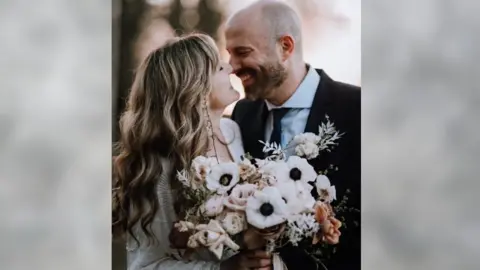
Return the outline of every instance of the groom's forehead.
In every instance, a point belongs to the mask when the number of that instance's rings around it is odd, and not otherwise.
[[[260,45],[263,40],[261,33],[258,33],[257,29],[246,28],[240,27],[228,27],[226,30],[226,35],[227,47],[247,46],[250,45],[256,46]]]

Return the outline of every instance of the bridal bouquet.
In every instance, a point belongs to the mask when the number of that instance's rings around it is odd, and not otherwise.
[[[177,222],[174,227],[181,232],[190,232],[187,246],[192,249],[206,247],[220,260],[225,249],[238,250],[240,246],[234,240],[235,236],[250,228],[254,229],[267,240],[267,251],[272,252],[277,248],[289,243],[297,245],[301,242],[306,242],[311,246],[320,243],[331,245],[339,243],[341,223],[335,216],[335,212],[331,205],[332,201],[336,200],[336,192],[325,173],[315,171],[308,161],[318,156],[324,151],[330,151],[341,136],[327,117],[327,122],[319,127],[319,134],[305,133],[296,136],[286,148],[295,148],[295,154],[287,158],[285,152],[279,145],[262,142],[266,158],[257,160],[245,154],[241,163],[218,163],[215,158],[200,156],[194,159],[191,167],[177,172],[177,177],[184,187],[182,192],[188,202],[184,220]],[[315,199],[311,192],[318,194]]]

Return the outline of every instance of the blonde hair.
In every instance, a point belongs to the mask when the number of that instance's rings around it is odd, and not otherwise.
[[[150,240],[154,239],[150,226],[159,207],[155,186],[163,171],[161,159],[167,157],[173,166],[173,172],[189,166],[195,156],[203,155],[207,152],[208,142],[206,111],[206,99],[212,88],[211,79],[219,63],[219,52],[213,39],[203,34],[192,34],[170,40],[165,45],[150,53],[138,68],[129,96],[126,108],[120,119],[120,139],[117,146],[119,154],[114,161],[113,173],[114,177],[112,215],[112,229],[115,235],[123,235],[126,231],[135,238],[132,228],[138,223],[145,234]],[[181,212],[179,207],[181,198],[177,198],[176,211]],[[178,188],[177,181],[171,181],[172,189]],[[175,179],[173,174],[169,179]]]

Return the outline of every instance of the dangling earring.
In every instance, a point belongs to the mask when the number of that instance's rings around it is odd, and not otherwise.
[[[218,157],[218,155],[215,144],[215,139],[213,129],[213,125],[211,119],[209,115],[207,103],[207,101],[205,97],[203,100],[202,108],[204,112],[204,116],[207,121],[207,128],[208,136],[211,138],[216,159],[218,164],[220,163]]]

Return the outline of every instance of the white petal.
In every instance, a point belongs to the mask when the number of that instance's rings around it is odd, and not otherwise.
[[[275,212],[269,216],[265,217],[258,210],[256,211],[249,212],[249,211],[246,212],[247,216],[247,222],[253,226],[259,229],[263,229],[271,227],[279,224],[285,221],[287,216],[283,215],[279,215],[275,214]]]
[[[259,198],[254,195],[255,196],[251,196],[253,197],[248,198],[247,202],[246,209],[251,209],[258,210],[260,207],[264,202],[265,201]]]
[[[304,212],[309,212],[312,210],[315,203],[315,200],[311,194],[311,190],[313,187],[306,182],[289,180],[289,182],[277,186],[282,196],[282,197],[286,199],[287,203],[288,210],[290,214],[298,214]]]
[[[304,193],[311,193],[313,186],[306,182],[300,181],[296,181],[295,184],[297,191],[297,192]]]
[[[287,180],[289,176],[289,169],[287,164],[283,161],[267,161],[259,170],[259,171],[262,175],[267,176],[271,176],[275,177],[277,183],[278,182],[282,182]]]
[[[211,190],[212,191],[216,191],[220,186],[220,184],[212,178],[208,177],[210,178],[207,178],[206,185],[207,183],[207,189]]]
[[[290,156],[287,161],[287,165],[288,164],[290,168],[295,167],[299,164],[301,163],[302,158],[301,158],[297,156]]]
[[[336,190],[335,186],[331,186],[330,188],[330,192],[333,199],[334,200],[336,200],[337,199],[336,194]]]
[[[317,189],[325,189],[329,187],[331,185],[329,180],[327,176],[323,175],[318,175],[318,177],[316,179],[316,185]]]
[[[265,187],[264,189],[260,191],[262,195],[262,198],[264,195],[266,199],[267,198],[266,202],[267,201],[271,202],[277,200],[281,200],[281,195],[277,187]]]
[[[305,198],[302,198],[302,199],[304,206],[305,210],[310,211],[308,210],[313,211],[314,207],[314,206],[316,202],[315,198],[309,193],[308,194]]]
[[[274,214],[271,215],[267,217],[266,218],[264,221],[263,228],[258,227],[260,228],[258,229],[263,229],[278,225],[286,221],[286,215],[278,215],[274,213]]]
[[[245,212],[246,214],[247,222],[253,226],[259,228],[261,228],[263,225],[265,217],[259,212],[259,208],[260,206],[253,208],[255,207],[248,207],[248,205]]]
[[[289,180],[286,181],[282,183],[278,183],[273,187],[276,187],[279,191],[282,197],[289,198],[287,199],[296,197],[296,186],[295,181],[289,179]]]

